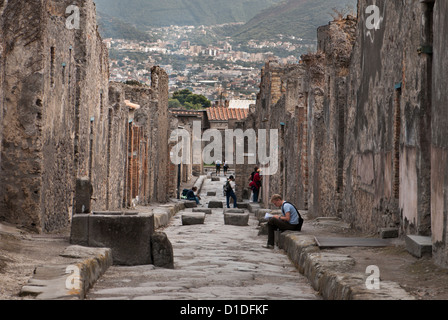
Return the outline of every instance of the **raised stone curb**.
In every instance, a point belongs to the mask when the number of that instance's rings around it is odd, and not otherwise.
[[[153,210],[154,218],[154,226],[155,230],[167,226],[171,220],[171,218],[177,214],[178,212],[183,210],[186,208],[184,203],[183,201],[181,202],[164,204]]]
[[[204,182],[207,178],[207,176],[205,175],[201,175],[197,180],[194,185],[198,190],[197,189],[197,194],[200,194],[202,190],[202,187]]]
[[[356,262],[352,257],[346,255],[326,252],[322,252],[317,245],[312,235],[302,235],[298,232],[287,231],[280,234],[278,243],[280,248],[285,250],[291,260],[302,274],[308,278],[314,289],[320,293],[324,299],[331,300],[415,300],[415,298],[409,294],[395,282],[385,281],[380,281],[380,289],[368,289],[366,285],[367,275],[349,272]]]
[[[79,246],[70,246],[60,255],[70,260],[63,264],[58,265],[40,266],[35,269],[33,276],[25,286],[21,290],[20,294],[22,297],[31,296],[35,299],[40,300],[63,300],[84,299],[88,291],[93,285],[106,271],[112,264],[112,257],[111,250],[107,248],[91,248]]]
[[[35,269],[33,276],[21,290],[20,295],[25,298],[41,300],[74,300],[85,299],[87,292],[93,285],[106,271],[113,263],[112,249],[108,248],[104,248],[88,247],[80,245],[71,245],[60,256],[68,259],[67,263],[58,264],[54,265],[40,266]],[[163,204],[152,210],[151,213],[141,213],[134,211],[118,211],[96,212],[91,215],[77,215],[77,217],[82,217],[87,218],[79,220],[83,223],[73,227],[85,228],[90,217],[97,217],[106,216],[115,217],[136,216],[140,215],[147,216],[151,215],[154,219],[154,229],[156,230],[168,225],[172,217],[176,215],[179,211],[185,210],[185,203],[182,201],[174,201],[170,203]],[[67,282],[70,276],[74,278],[73,268],[79,270],[79,289],[67,289]],[[166,268],[172,267],[169,260],[157,261],[155,262]],[[82,237],[78,237],[72,233],[71,237],[77,241],[85,241]],[[169,246],[165,245],[160,247],[160,251],[169,251]],[[202,185],[204,179],[198,180],[197,184]]]

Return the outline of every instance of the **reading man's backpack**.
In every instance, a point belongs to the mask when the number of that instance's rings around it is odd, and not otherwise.
[[[289,202],[284,202],[282,206],[282,212],[284,212],[283,205],[287,203],[293,206],[295,209],[298,215],[298,219],[299,221],[296,229],[297,231],[301,231],[302,226],[304,221],[300,214],[298,209],[295,206],[295,205]]]

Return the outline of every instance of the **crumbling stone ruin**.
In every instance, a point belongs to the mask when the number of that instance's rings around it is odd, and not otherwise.
[[[285,66],[269,60],[263,69],[256,105],[247,119],[234,122],[233,127],[243,129],[273,129],[279,132],[279,169],[276,174],[264,176],[261,198],[264,206],[268,207],[270,195],[279,193],[313,216],[337,216],[350,223],[353,227],[366,232],[375,232],[384,227],[397,227],[401,234],[432,236],[432,255],[437,264],[448,267],[447,222],[448,185],[447,92],[448,3],[444,0],[359,0],[357,15],[335,20],[318,29],[318,52],[304,55],[300,63]],[[183,123],[170,117],[168,110],[168,76],[161,68],[153,67],[150,87],[109,82],[108,53],[97,31],[95,6],[92,0],[0,0],[0,219],[37,232],[52,232],[67,227],[73,214],[95,211],[123,209],[137,203],[165,202],[175,194],[178,168],[170,162],[169,132]],[[249,197],[248,180],[254,165],[236,165],[238,198]],[[67,13],[69,7],[79,10],[79,25],[66,25],[73,12]],[[378,17],[368,10],[371,5],[378,9]]]
[[[447,180],[447,94],[447,26],[448,4],[442,0],[409,1],[359,0],[356,17],[350,16],[334,21],[318,29],[318,52],[302,56],[301,63],[283,66],[274,61],[267,62],[263,70],[256,110],[245,123],[238,124],[245,129],[271,128],[279,131],[280,166],[277,174],[263,177],[262,204],[268,208],[271,194],[279,193],[302,209],[308,209],[311,216],[338,216],[359,230],[375,233],[382,227],[397,227],[403,235],[420,235],[432,237],[434,259],[439,265],[448,266],[446,194]],[[253,169],[251,165],[237,166],[238,185],[247,186],[247,178]],[[378,8],[379,15],[373,20],[371,11],[367,10],[372,4]],[[248,194],[247,188],[240,191],[239,197]]]
[[[91,0],[38,0],[16,1],[0,0],[0,220],[10,222],[36,232],[52,232],[67,227],[73,214],[92,211],[112,210],[131,206],[137,197],[142,204],[167,201],[168,185],[166,177],[169,173],[168,136],[168,77],[164,70],[154,66],[152,70],[152,87],[137,87],[109,82],[108,52],[97,30],[95,3]],[[83,192],[92,195],[85,198]]]

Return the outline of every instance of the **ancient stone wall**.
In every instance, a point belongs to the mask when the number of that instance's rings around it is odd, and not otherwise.
[[[4,37],[4,33],[3,28],[0,28],[0,167],[1,169],[2,147],[3,125],[4,101],[3,97],[4,97],[3,89],[5,62],[4,50],[5,46]],[[5,0],[0,0],[0,26],[3,26],[3,11],[5,7]]]
[[[281,66],[271,61],[263,69],[256,109],[242,126],[246,128],[279,129],[279,172],[263,179],[262,204],[268,206],[271,193],[279,193],[303,209],[308,209],[311,216],[339,216],[359,230],[375,233],[382,227],[398,227],[402,234],[432,235],[434,260],[442,266],[448,265],[446,194],[447,177],[446,106],[447,66],[446,62],[447,24],[448,5],[442,0],[413,1],[360,0],[358,6],[358,19],[348,17],[318,29],[318,52],[302,56],[302,62],[298,65]],[[371,25],[372,17],[366,10],[371,4],[379,8],[378,29]],[[248,166],[238,166],[237,173],[243,184],[253,168]]]
[[[4,134],[2,138],[2,157],[0,177],[1,181],[0,215],[5,219],[35,230],[52,229],[51,224],[56,228],[67,225],[69,208],[72,202],[65,197],[73,190],[73,159],[65,156],[67,152],[73,153],[73,145],[71,137],[74,129],[72,112],[69,103],[70,98],[75,90],[75,82],[69,82],[69,78],[73,75],[69,69],[75,62],[69,48],[70,43],[74,43],[74,35],[58,25],[65,14],[65,10],[61,13],[58,6],[49,1],[8,1],[2,12],[2,22],[3,38],[5,42],[3,78],[2,84],[4,116],[3,120]],[[58,201],[59,210],[53,200],[60,195],[64,197]],[[51,153],[52,161],[44,156],[43,151]],[[57,51],[53,42],[61,44]],[[61,66],[63,62],[67,63],[65,69]],[[63,79],[67,84],[62,85]],[[59,215],[60,211],[66,214]]]
[[[270,130],[274,130],[278,136],[278,145],[273,146],[278,150],[278,164],[277,171],[265,174],[266,170],[263,171],[263,164],[259,162],[255,164],[249,161],[249,157],[245,157],[245,165],[236,165],[236,183],[239,187],[237,195],[239,199],[248,199],[251,192],[249,188],[249,177],[256,165],[260,167],[263,182],[259,200],[265,207],[269,207],[271,195],[277,193],[299,206],[306,203],[304,194],[305,186],[303,176],[305,172],[300,164],[297,152],[303,146],[304,140],[299,139],[300,132],[303,128],[300,121],[304,121],[304,102],[306,87],[305,81],[306,75],[306,68],[302,65],[289,65],[285,67],[280,65],[275,61],[270,61],[263,67],[260,88],[256,105],[254,109],[244,123],[237,124],[237,128],[245,130],[255,130],[258,139],[257,143],[257,159],[260,160],[259,148],[261,143],[265,143],[268,148],[266,156],[271,156],[273,151],[269,147],[273,138]],[[265,166],[273,169],[275,164],[270,163]],[[258,129],[265,129],[267,134],[263,134]]]
[[[152,149],[150,153],[154,158],[153,162],[154,166],[154,174],[152,179],[154,187],[150,199],[151,202],[164,202],[168,201],[168,192],[167,169],[170,164],[168,142],[171,132],[169,132],[170,127],[168,110],[169,90],[169,75],[161,68],[155,65],[151,70],[151,86],[153,93],[151,115]]]
[[[433,248],[433,255],[436,262],[444,267],[448,267],[448,244],[447,246],[448,233],[447,214],[448,196],[446,191],[448,182],[447,170],[448,160],[448,126],[447,128],[448,112],[447,108],[448,102],[448,96],[446,90],[448,83],[447,73],[448,71],[448,55],[446,50],[448,41],[448,22],[447,18],[448,12],[448,2],[437,0],[434,5],[433,36],[433,76],[432,91],[431,144],[431,225]]]
[[[309,71],[309,90],[307,102],[308,106],[307,120],[309,124],[307,128],[308,147],[309,151],[308,162],[309,190],[308,197],[308,210],[314,216],[338,216],[342,210],[340,200],[343,189],[343,168],[345,136],[344,131],[345,125],[346,85],[355,33],[356,18],[349,16],[347,18],[330,22],[329,24],[318,29],[318,53],[305,55],[302,58]]]
[[[380,9],[382,18],[379,30],[367,29],[365,9],[375,1],[360,1],[359,5],[357,34],[350,69],[346,117],[346,151],[344,167],[345,182],[343,217],[361,229],[374,232],[377,228],[401,225],[403,231],[407,233],[428,234],[430,225],[430,188],[429,134],[430,112],[428,71],[430,68],[430,57],[424,53],[419,53],[419,48],[422,44],[423,27],[422,22],[423,13],[420,1],[399,2],[379,1],[375,3]]]
[[[122,84],[114,83],[110,83],[108,91],[108,99],[109,103],[108,114],[108,128],[107,151],[106,159],[108,169],[105,186],[107,191],[106,206],[103,210],[113,210],[121,208],[125,205],[125,196],[128,159],[128,141],[129,119],[129,109],[125,103],[125,91]]]
[[[51,232],[68,226],[72,215],[77,213],[77,199],[86,198],[76,192],[77,181],[86,181],[91,185],[92,201],[85,208],[93,211],[114,210],[130,204],[126,202],[127,189],[129,133],[129,110],[124,101],[131,90],[121,85],[109,84],[108,53],[97,30],[95,6],[93,0],[41,1],[0,1],[0,48],[1,66],[0,85],[1,101],[0,136],[1,140],[0,201],[0,219],[16,224],[37,232]],[[162,69],[155,67],[152,74],[152,87],[144,90],[137,99],[144,107],[137,113],[140,118],[139,133],[145,138],[146,148],[141,154],[145,164],[139,167],[139,188],[138,193],[145,202],[166,202],[168,192],[166,178],[168,171],[168,77]],[[68,20],[76,12],[67,8],[79,9],[79,21]]]
[[[140,157],[137,162],[138,168],[134,175],[138,175],[136,190],[135,196],[127,196],[128,200],[138,195],[140,204],[147,204],[155,202],[163,203],[168,201],[169,182],[167,180],[170,162],[168,143],[170,132],[170,128],[168,110],[168,76],[164,70],[156,66],[151,69],[151,87],[143,86],[124,86],[126,97],[129,100],[140,105],[140,109],[136,110],[132,122],[135,127],[141,129],[135,129],[136,134],[140,135],[138,145],[135,146],[134,150],[138,150]]]

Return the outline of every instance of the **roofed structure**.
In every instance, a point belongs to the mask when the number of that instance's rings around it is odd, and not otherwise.
[[[235,108],[212,107],[207,109],[207,114],[209,122],[210,121],[220,121],[239,120],[237,121],[243,120],[247,118],[249,114],[249,109]]]

